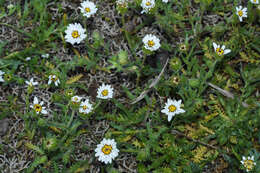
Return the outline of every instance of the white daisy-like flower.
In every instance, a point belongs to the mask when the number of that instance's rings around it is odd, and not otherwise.
[[[250,3],[257,4],[260,2],[258,0],[249,0],[252,2]]]
[[[159,37],[158,39],[155,35],[149,34],[147,34],[142,40],[144,44],[144,47],[149,50],[151,51],[155,51],[160,48],[161,44],[160,43]]]
[[[240,161],[243,166],[245,167],[247,172],[252,171],[250,170],[254,170],[253,169],[256,164],[254,160],[254,156],[250,156],[252,157],[248,156],[247,158],[243,156],[241,161]]]
[[[42,113],[43,114],[47,114],[47,110],[46,112],[45,107],[43,107],[44,102],[43,101],[39,102],[37,97],[35,96],[34,98],[33,105],[29,106],[32,108],[36,111],[37,114]]]
[[[31,78],[30,81],[25,81],[26,84],[30,87],[38,85],[38,82],[34,82],[33,78]]]
[[[84,102],[81,102],[79,110],[80,113],[86,114],[90,113],[93,109],[92,105],[87,98]]]
[[[168,3],[168,0],[162,0],[162,2],[167,3]]]
[[[66,30],[65,33],[66,33],[65,40],[73,45],[76,43],[78,44],[83,40],[85,39],[87,35],[85,34],[86,30],[87,29],[85,29],[78,23],[74,23],[76,24],[69,24],[69,25]]]
[[[171,120],[176,114],[185,113],[185,110],[181,109],[180,106],[181,108],[181,103],[182,101],[181,100],[175,101],[177,100],[167,99],[167,103],[165,103],[165,105],[164,109],[161,110],[161,112],[166,114],[167,116],[168,114],[168,121],[172,121]]]
[[[128,0],[117,0],[116,3],[117,5],[123,8],[127,8],[128,6]]]
[[[94,15],[97,11],[96,5],[92,2],[90,1],[85,1],[81,3],[81,7],[79,7],[81,11],[82,14],[83,12],[83,16],[86,16],[88,18],[92,16],[90,15]]]
[[[247,15],[247,8],[246,7],[244,8],[241,6],[237,7],[236,8],[236,13],[238,16],[241,23],[243,20],[242,18],[245,17],[246,19]]]
[[[52,82],[56,85],[54,86],[58,86],[60,82],[59,78],[55,75],[49,75],[49,79],[48,84],[49,86]]]
[[[111,85],[105,85],[103,82],[102,86],[99,87],[97,93],[97,97],[103,99],[109,99],[113,97],[113,87],[112,89]]]
[[[82,97],[77,96],[73,96],[71,99],[72,103],[76,104],[81,102]]]
[[[149,13],[150,10],[155,7],[155,0],[142,0],[141,7],[144,9],[140,12],[143,14],[144,13]]]
[[[96,153],[95,156],[98,157],[98,160],[105,163],[105,164],[110,163],[112,163],[112,160],[116,157],[118,156],[119,151],[116,146],[116,141],[115,143],[114,139],[105,139],[105,138],[100,142],[102,143],[98,144],[96,149],[95,150]]]
[[[4,82],[3,75],[4,74],[6,73],[0,70],[0,82]]]
[[[229,49],[225,49],[225,45],[222,45],[222,47],[214,42],[213,41],[213,46],[216,53],[220,56],[230,53],[232,51]]]
[[[49,54],[48,53],[46,54],[41,55],[42,58],[49,58]]]

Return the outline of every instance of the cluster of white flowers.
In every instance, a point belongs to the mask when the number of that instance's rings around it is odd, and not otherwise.
[[[118,156],[119,150],[117,149],[116,142],[115,143],[114,139],[105,139],[105,138],[100,142],[102,143],[98,144],[96,149],[95,150],[96,153],[95,156],[98,157],[98,160],[105,163],[105,164],[112,163],[112,160],[116,157]],[[89,99],[85,99],[85,100],[81,102],[81,101],[83,98],[79,96],[74,96],[71,98],[71,102],[74,104],[78,104],[79,106],[79,112],[83,114],[88,114],[92,112],[93,110],[93,106],[90,102]],[[97,94],[97,98],[105,99],[109,99],[113,97],[113,89],[111,85],[107,85],[103,84],[98,88]]]
[[[104,164],[112,163],[112,160],[118,156],[119,151],[117,148],[116,143],[114,139],[108,139],[104,138],[97,146],[95,150],[96,154],[95,155],[99,161],[106,163]],[[65,33],[65,40],[73,45],[77,43],[78,44],[84,40],[87,36],[86,31],[81,25],[80,23],[74,23],[67,26]],[[168,98],[161,112],[168,116],[167,120],[170,122],[174,116],[178,114],[185,113],[185,110],[181,108],[182,104],[182,100],[176,100]],[[76,95],[76,96],[71,97],[71,103],[79,106],[79,113],[84,114],[88,114],[92,112],[94,108],[89,99],[85,99],[82,97]],[[159,38],[152,34],[147,34],[142,40],[144,48],[150,51],[154,51],[158,50],[161,46]],[[114,90],[112,86],[103,83],[97,90],[97,98],[104,99],[112,99],[114,94]],[[81,12],[85,17],[89,18],[95,14],[98,10],[96,6],[93,2],[89,1],[84,1],[79,8]],[[47,111],[43,101],[40,102],[35,95],[33,102],[33,104],[29,106],[38,114],[47,114]],[[142,0],[141,5],[143,9],[140,13],[149,13],[155,6],[155,0]],[[246,168],[247,172],[252,170],[256,164],[254,161],[254,156],[250,157],[243,157],[241,164]],[[219,45],[213,41],[214,52],[215,51],[217,55],[222,56],[227,54],[231,52],[231,49],[226,49],[225,45]],[[244,7],[240,6],[236,8],[236,12],[241,22],[247,17],[247,8],[242,8]],[[49,76],[48,85],[55,84],[53,85],[57,86],[61,83],[57,75],[51,74]],[[29,80],[24,82],[30,87],[38,85],[40,83],[35,82],[33,78]],[[117,4],[123,6],[127,5],[127,0],[117,0]],[[0,70],[0,82],[4,82],[2,75],[6,73]],[[254,4],[259,4],[258,0],[249,0]],[[50,54],[45,54],[40,57],[44,58],[48,58]],[[168,3],[168,0],[161,0],[165,3]],[[28,61],[32,58],[28,57],[27,56],[26,61]]]
[[[78,44],[84,40],[87,36],[87,34],[85,34],[86,30],[79,23],[75,23],[73,24],[69,24],[66,30],[65,31],[65,40],[73,45],[76,43]],[[97,11],[97,7],[96,6],[93,2],[89,1],[86,1],[82,2],[80,7],[78,8],[80,9],[82,14],[86,17],[89,18],[94,15]]]

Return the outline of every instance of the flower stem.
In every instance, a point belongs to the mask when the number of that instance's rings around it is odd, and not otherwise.
[[[74,109],[73,111],[72,109],[72,113],[69,121],[67,125],[68,128],[71,124],[73,120],[75,113]]]

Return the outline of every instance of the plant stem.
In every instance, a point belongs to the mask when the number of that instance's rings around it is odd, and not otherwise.
[[[69,121],[67,125],[67,127],[71,127],[70,126],[73,120],[75,113],[74,109],[73,111],[72,109],[72,114]]]

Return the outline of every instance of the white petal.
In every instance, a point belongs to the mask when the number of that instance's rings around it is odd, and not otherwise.
[[[215,52],[217,48],[217,45],[214,41],[213,44],[213,45]]]
[[[168,121],[170,122],[173,116],[169,115],[168,116]]]
[[[35,95],[34,99],[33,104],[38,104],[38,102],[39,102],[37,97]]]
[[[179,109],[178,112],[181,113],[185,113],[186,111],[182,109]]]
[[[224,52],[224,54],[227,54],[231,52],[231,50],[229,49],[225,49]]]
[[[47,114],[47,111],[43,109],[41,112],[43,114]]]

